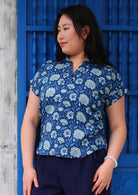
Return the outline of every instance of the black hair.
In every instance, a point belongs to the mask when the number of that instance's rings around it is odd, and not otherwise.
[[[109,65],[107,66],[112,66],[108,59],[107,54],[104,48],[102,41],[102,37],[96,20],[95,16],[89,7],[88,7],[84,5],[78,5],[74,6],[69,6],[62,9],[60,11],[55,22],[54,31],[54,35],[56,42],[56,61],[61,61],[65,59],[66,58],[66,54],[63,53],[60,46],[57,41],[58,28],[58,24],[61,17],[61,16],[65,15],[71,19],[73,23],[75,29],[79,37],[81,36],[82,28],[87,25],[90,29],[88,36],[85,41],[85,53],[88,58],[90,61],[90,62],[95,64],[99,67]]]

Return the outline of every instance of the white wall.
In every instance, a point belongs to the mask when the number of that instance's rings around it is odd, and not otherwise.
[[[17,11],[17,7],[16,9],[17,4],[16,0],[0,0],[0,195],[16,195],[17,193],[17,151],[17,94],[17,15],[16,17]]]

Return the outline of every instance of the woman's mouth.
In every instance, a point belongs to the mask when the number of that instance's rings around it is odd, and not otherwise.
[[[62,47],[68,42],[60,42],[60,46]]]

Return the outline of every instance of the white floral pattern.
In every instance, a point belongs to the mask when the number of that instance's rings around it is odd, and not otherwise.
[[[55,88],[49,88],[46,92],[46,97],[50,97],[54,96],[55,92]]]
[[[36,153],[43,155],[53,155],[71,158],[78,158],[86,156],[99,149],[107,147],[107,144],[104,127],[104,113],[105,107],[109,106],[114,103],[127,92],[123,84],[122,80],[118,71],[114,68],[103,67],[99,69],[88,61],[85,61],[72,75],[72,63],[66,58],[64,61],[59,63],[55,61],[48,61],[44,64],[43,64],[30,83],[32,90],[40,99],[39,112],[41,119],[41,138]]]
[[[89,97],[85,94],[84,93],[80,95],[79,98],[79,102],[84,105],[86,106],[89,105]]]
[[[74,135],[74,138],[82,140],[82,139],[84,136],[84,132],[82,130],[76,129],[74,132],[73,137]]]

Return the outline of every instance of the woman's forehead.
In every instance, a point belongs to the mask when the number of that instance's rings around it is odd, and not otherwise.
[[[66,15],[62,15],[59,21],[58,26],[59,27],[61,27],[67,25],[72,25],[73,23],[71,19],[67,16]]]

